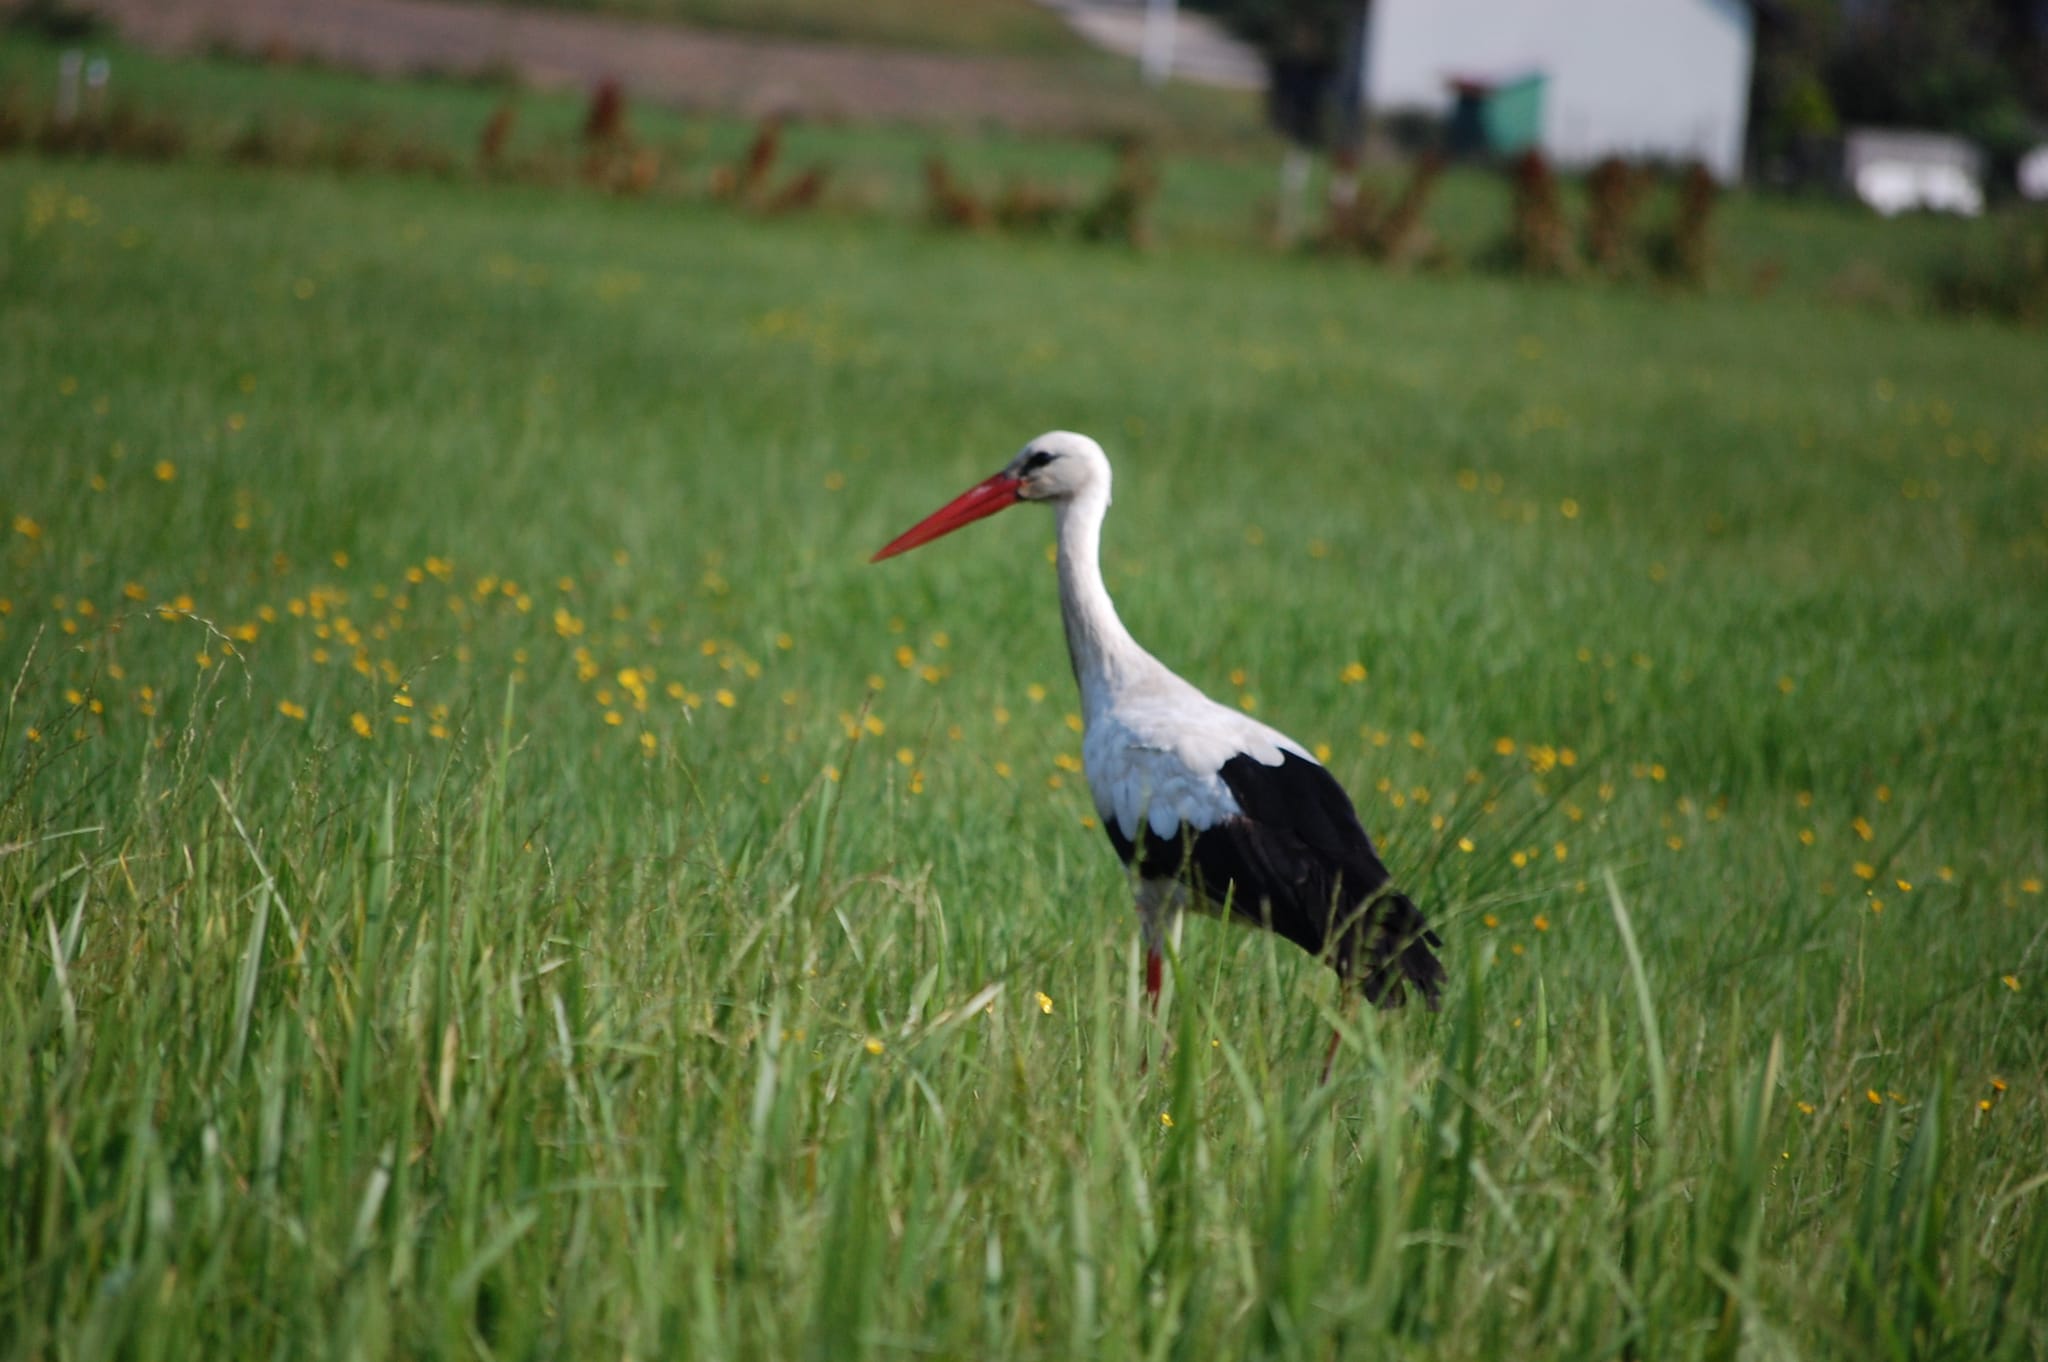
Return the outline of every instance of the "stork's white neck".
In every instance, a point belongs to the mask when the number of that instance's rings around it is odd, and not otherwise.
[[[1057,503],[1057,562],[1063,622],[1084,712],[1091,719],[1110,703],[1118,690],[1148,664],[1155,665],[1122,624],[1103,581],[1099,561],[1101,527],[1109,505],[1106,489],[1092,488],[1069,500]]]

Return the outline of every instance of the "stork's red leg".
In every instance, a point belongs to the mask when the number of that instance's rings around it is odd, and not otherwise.
[[[1160,1012],[1163,992],[1165,947],[1173,936],[1178,914],[1177,895],[1181,892],[1175,882],[1162,879],[1141,879],[1137,886],[1137,907],[1140,921],[1141,939],[1145,954],[1145,988],[1149,1014],[1156,1024]],[[1141,1056],[1140,1073],[1146,1072],[1149,1058]],[[1170,1039],[1165,1039],[1163,1053],[1171,1049]]]
[[[1163,979],[1163,958],[1158,950],[1148,948],[1146,956],[1146,989],[1149,1012],[1156,1019],[1158,1013]],[[1141,1051],[1139,1071],[1141,1075],[1149,1072],[1149,1041]]]

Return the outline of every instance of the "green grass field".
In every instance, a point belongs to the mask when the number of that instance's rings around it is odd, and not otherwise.
[[[513,188],[12,159],[0,176],[0,1351],[11,1357],[261,1356],[2031,1358],[2048,1353],[2048,897],[2048,396],[2040,335],[1868,315],[1804,302],[1413,277],[1189,244],[1150,258],[1059,243],[946,238],[882,217],[762,223],[712,208]],[[1089,811],[1042,521],[1025,510],[879,568],[869,551],[1052,426],[1100,435],[1120,470],[1106,567],[1133,631],[1195,681],[1326,750],[1392,865],[1442,929],[1454,982],[1442,1014],[1345,1015],[1325,971],[1256,935],[1191,923],[1163,1029],[1142,1008],[1127,887]],[[1348,1037],[1327,1088],[1316,1081],[1330,1023]]]

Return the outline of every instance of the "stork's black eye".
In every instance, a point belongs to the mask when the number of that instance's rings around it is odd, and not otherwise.
[[[1053,453],[1042,450],[1033,450],[1027,457],[1022,465],[1021,472],[1028,475],[1042,468],[1048,464],[1056,457]]]

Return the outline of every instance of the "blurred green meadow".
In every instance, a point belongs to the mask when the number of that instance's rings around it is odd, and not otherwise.
[[[1151,256],[1062,242],[943,236],[886,214],[757,221],[704,202],[625,201],[527,186],[12,158],[0,183],[0,1348],[9,1356],[1401,1357],[2030,1358],[2048,1353],[2048,898],[2048,393],[2040,334],[1855,311],[1811,300],[1411,276],[1187,240]],[[1141,1004],[1128,891],[1087,801],[1043,521],[1027,509],[880,568],[869,552],[1047,427],[1096,433],[1118,465],[1106,567],[1128,624],[1173,667],[1326,753],[1397,873],[1442,930],[1454,982],[1441,1015],[1347,1013],[1326,970],[1260,936],[1192,923],[1162,1025]],[[1316,1082],[1329,1025],[1346,1034],[1330,1084]]]

